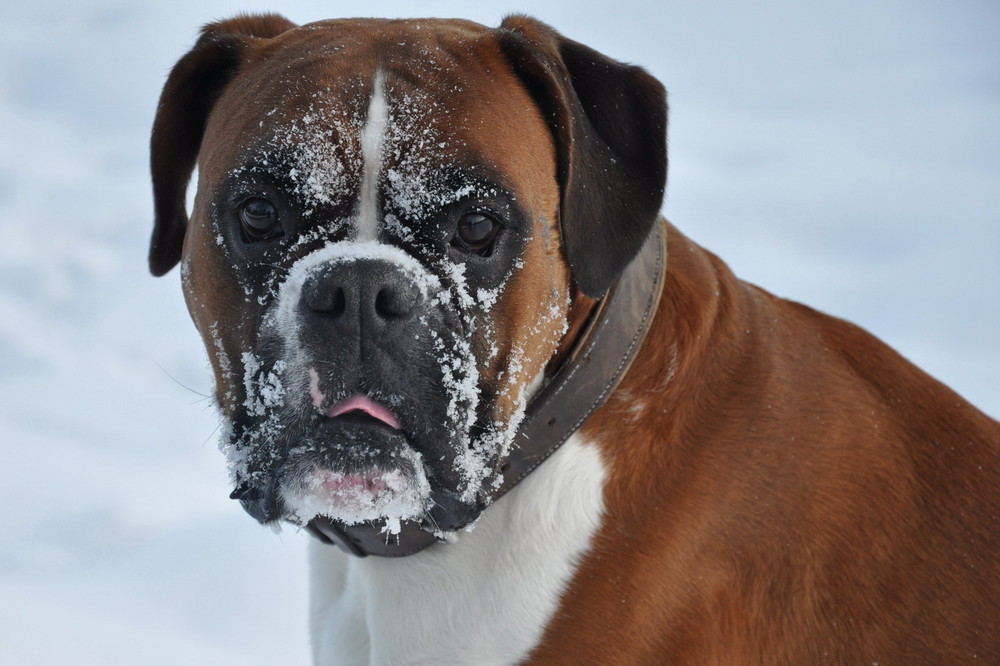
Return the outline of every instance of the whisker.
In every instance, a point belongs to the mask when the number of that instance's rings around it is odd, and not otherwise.
[[[424,509],[424,519],[430,523],[433,527],[434,531],[438,533],[442,532],[440,527],[436,520],[432,516],[429,509]],[[430,502],[432,506],[431,508],[435,507],[440,506],[433,498],[429,498]]]
[[[210,440],[214,439],[219,432],[222,427],[222,423],[218,423],[215,427],[212,432],[208,435],[204,441],[203,440],[202,447],[209,443]]]
[[[213,396],[198,391],[184,384],[171,374],[161,365],[157,362],[153,361],[161,371],[177,385],[194,394],[206,400],[214,400]]]

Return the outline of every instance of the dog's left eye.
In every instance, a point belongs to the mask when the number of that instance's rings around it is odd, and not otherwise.
[[[249,242],[256,242],[274,239],[282,235],[278,212],[276,206],[267,199],[255,197],[247,200],[239,206],[239,218],[245,239]]]
[[[488,215],[478,212],[472,212],[463,214],[459,221],[456,234],[452,244],[466,251],[476,253],[486,257],[500,228],[499,223]]]

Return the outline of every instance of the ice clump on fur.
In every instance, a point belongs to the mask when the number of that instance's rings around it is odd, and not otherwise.
[[[319,206],[338,204],[361,169],[361,158],[355,144],[348,139],[359,132],[362,122],[358,112],[345,109],[338,99],[328,91],[318,91],[312,94],[313,101],[301,118],[287,120],[279,116],[279,109],[274,109],[266,115],[267,122],[274,122],[276,127],[269,141],[244,165],[233,170],[231,175],[238,176],[247,173],[283,174],[292,185],[290,193],[304,205],[302,215],[309,218]]]
[[[399,534],[401,520],[420,520],[425,513],[431,492],[429,483],[424,472],[420,454],[407,447],[400,455],[403,460],[399,469],[383,471],[374,469],[367,472],[350,474],[315,468],[302,479],[289,487],[282,486],[282,499],[294,522],[304,525],[316,517],[323,516],[351,525],[382,519],[386,521],[384,531],[389,534]]]
[[[256,485],[266,478],[280,458],[279,452],[273,445],[280,437],[285,427],[279,411],[284,405],[285,389],[284,378],[288,365],[283,361],[277,361],[267,368],[255,354],[246,351],[241,357],[245,395],[243,406],[249,414],[259,418],[254,428],[238,432],[231,421],[224,419],[219,447],[226,458],[231,479],[236,486],[249,482]]]

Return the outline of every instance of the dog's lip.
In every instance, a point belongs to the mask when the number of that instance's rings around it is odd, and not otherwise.
[[[326,412],[326,417],[331,419],[354,412],[361,412],[385,424],[394,430],[401,430],[400,423],[393,413],[366,395],[358,394],[329,407]]]
[[[389,489],[389,485],[386,479],[386,473],[374,471],[366,474],[340,474],[328,471],[318,475],[319,485],[325,493],[334,496],[350,492],[359,493],[370,493],[374,495]]]

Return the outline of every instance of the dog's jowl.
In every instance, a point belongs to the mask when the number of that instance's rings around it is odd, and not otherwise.
[[[666,105],[663,87],[642,69],[616,62],[527,17],[513,16],[494,29],[459,20],[334,20],[299,27],[274,14],[211,23],[171,72],[160,99],[151,142],[156,219],[149,264],[158,276],[180,264],[187,304],[211,359],[234,498],[260,523],[300,525],[312,538],[312,651],[320,664],[915,664],[1000,663],[1000,426],[862,330],[749,286],[659,216],[666,179]],[[184,196],[197,166],[197,193],[189,220]]]

